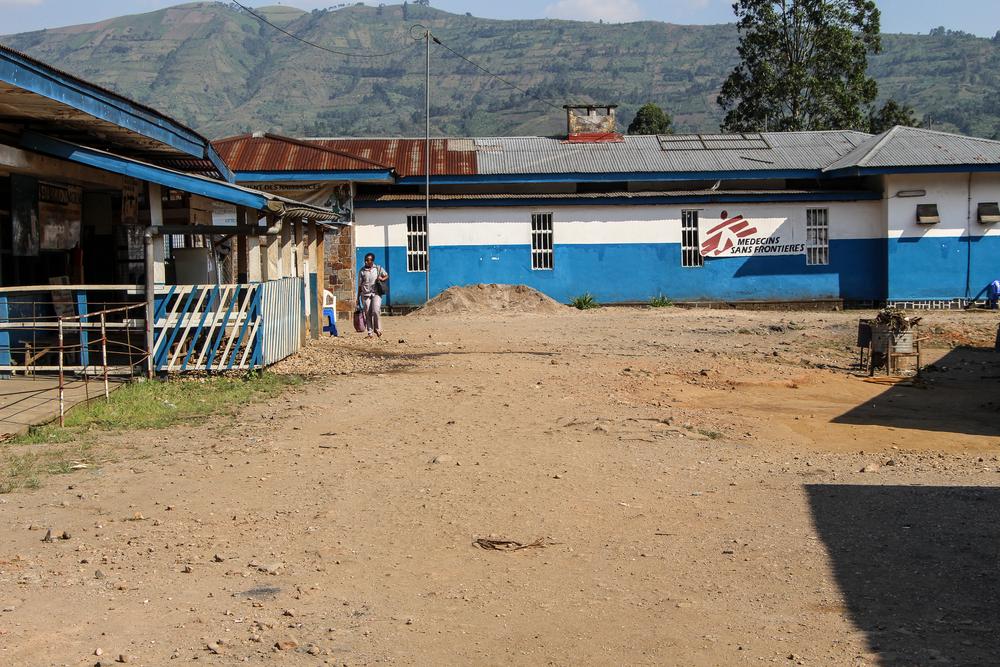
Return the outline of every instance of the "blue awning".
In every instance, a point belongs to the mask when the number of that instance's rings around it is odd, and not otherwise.
[[[206,197],[218,201],[279,215],[286,214],[317,220],[328,220],[334,213],[328,209],[307,204],[207,177],[175,171],[104,151],[68,142],[37,133],[30,132],[24,134],[21,140],[22,148],[110,172],[157,184],[166,187]]]

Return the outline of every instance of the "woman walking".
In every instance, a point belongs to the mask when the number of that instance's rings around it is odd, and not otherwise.
[[[358,279],[358,302],[364,314],[368,338],[374,335],[381,337],[382,333],[380,322],[380,313],[382,297],[385,291],[384,285],[389,276],[383,268],[374,263],[375,257],[373,253],[367,253],[364,258],[364,266],[359,270]]]

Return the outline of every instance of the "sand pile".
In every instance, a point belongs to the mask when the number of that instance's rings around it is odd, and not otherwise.
[[[428,302],[426,306],[416,311],[417,315],[427,315],[431,316],[449,314],[485,315],[496,314],[543,314],[547,313],[564,314],[575,311],[534,289],[524,285],[477,284],[465,286],[450,287]]]

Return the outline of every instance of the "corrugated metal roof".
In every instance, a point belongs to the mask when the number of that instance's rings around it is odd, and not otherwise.
[[[476,146],[485,149],[478,151],[479,174],[495,174],[682,172],[716,172],[778,170],[819,170],[849,153],[871,135],[852,131],[824,131],[820,132],[761,133],[761,137],[770,148],[760,148],[761,139],[717,136],[677,135],[665,137],[666,149],[658,136],[625,136],[622,143],[581,145],[567,144],[556,138],[533,137],[502,137],[476,138]],[[725,148],[705,148],[704,138],[724,144]],[[727,144],[734,143],[740,147],[732,148]]]
[[[247,134],[224,139],[213,142],[216,149],[232,170],[239,172],[278,171],[352,171],[389,170],[390,166],[328,146],[324,142],[306,141],[271,134],[251,135]]]
[[[965,136],[918,128],[897,126],[865,141],[854,150],[828,166],[825,171],[853,168],[871,168],[995,164],[1000,163],[1000,141]]]
[[[309,140],[371,160],[392,166],[401,177],[425,175],[425,162],[424,139],[315,139]],[[473,175],[477,173],[476,151],[469,148],[468,143],[452,139],[431,139],[431,175]]]

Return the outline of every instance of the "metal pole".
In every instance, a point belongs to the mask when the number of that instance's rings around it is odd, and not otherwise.
[[[64,396],[64,341],[63,318],[59,316],[58,321],[59,366],[58,386],[59,396],[59,417],[60,427],[64,426],[65,403]]]
[[[82,317],[78,320],[79,326],[80,350],[80,358],[83,371],[83,376],[85,387],[85,401],[89,403],[89,350],[86,350],[83,345],[84,335],[83,321]],[[84,365],[83,360],[86,355],[88,363]]]
[[[430,46],[431,34],[429,28],[425,32],[425,241],[426,245],[425,286],[425,302],[430,301],[430,217],[429,213],[430,207],[430,167],[431,163],[430,150],[430,98],[429,94],[430,78]]]
[[[154,373],[153,359],[154,335],[155,297],[154,263],[153,246],[153,234],[148,229],[145,234],[145,274],[146,282],[145,286],[146,306],[146,327],[147,377],[152,380]]]
[[[110,401],[109,390],[107,353],[106,315],[102,312],[100,317],[101,331],[101,350],[103,370],[104,388],[104,392],[106,400]]]

